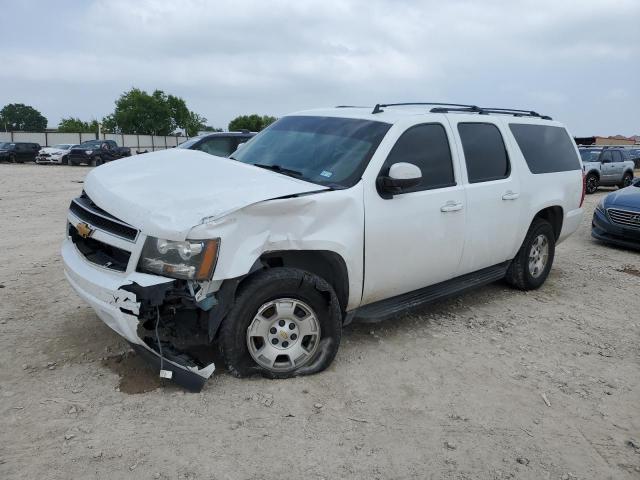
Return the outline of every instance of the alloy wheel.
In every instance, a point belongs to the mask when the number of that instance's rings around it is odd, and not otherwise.
[[[298,299],[286,298],[279,298],[263,304],[258,310],[247,330],[246,340],[249,352],[254,361],[263,368],[273,372],[290,372],[305,364],[312,358],[318,347],[321,333],[320,326],[317,315],[310,306]]]

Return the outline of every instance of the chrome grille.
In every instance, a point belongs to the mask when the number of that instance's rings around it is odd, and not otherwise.
[[[610,208],[606,210],[608,214],[613,223],[624,226],[629,227],[640,229],[640,211],[630,211]]]
[[[106,232],[124,239],[134,242],[137,238],[139,231],[135,228],[111,215],[94,204],[88,196],[83,193],[82,197],[75,198],[70,205],[70,211],[82,220],[88,223],[92,226]]]

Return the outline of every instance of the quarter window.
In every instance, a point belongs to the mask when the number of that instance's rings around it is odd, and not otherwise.
[[[495,125],[487,123],[459,123],[458,128],[463,148],[467,170],[468,179],[470,183],[484,182],[506,178],[510,175],[510,166],[508,157],[501,133]]]
[[[619,163],[623,162],[623,160],[621,152],[616,150],[616,151],[611,152],[613,153],[613,162]]]
[[[419,167],[422,174],[421,184],[406,190],[402,193],[447,187],[455,185],[455,181],[450,148],[446,132],[443,126],[439,124],[423,124],[411,127],[401,135],[392,149],[383,167],[383,173],[386,174],[391,165],[401,162],[411,163]]]
[[[520,124],[514,123],[509,126],[530,170],[534,174],[539,174],[575,170],[580,170],[580,164],[575,151],[575,143],[564,128],[556,126],[533,124]],[[592,149],[580,150],[583,161],[596,161],[600,151]]]

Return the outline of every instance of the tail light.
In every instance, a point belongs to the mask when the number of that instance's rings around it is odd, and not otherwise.
[[[581,198],[579,206],[581,208],[583,205],[585,197],[586,191],[586,176],[583,170],[582,175],[582,189]]]

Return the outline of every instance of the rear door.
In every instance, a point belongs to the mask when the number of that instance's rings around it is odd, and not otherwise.
[[[365,190],[365,278],[362,305],[435,284],[456,276],[464,244],[465,200],[464,189],[459,180],[460,172],[453,145],[453,138],[449,124],[436,122],[409,126],[399,137],[391,149],[378,174],[386,175],[392,164],[402,162],[411,163],[419,167],[422,173],[421,184],[391,198],[383,198],[376,188],[374,180]]]
[[[458,119],[450,116],[452,127],[457,133],[456,140],[463,159],[461,162],[463,170],[467,201],[465,245],[460,268],[460,274],[468,273],[498,264],[513,258],[516,245],[522,208],[520,197],[521,187],[516,164],[510,161],[502,130],[502,124],[479,120],[475,117],[471,120]]]

